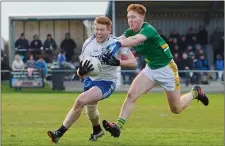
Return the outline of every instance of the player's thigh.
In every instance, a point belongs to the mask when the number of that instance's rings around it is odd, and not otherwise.
[[[97,103],[100,99],[101,101],[103,94],[102,96],[102,92],[100,88],[95,86],[94,86],[88,90],[84,92],[79,95],[76,101],[81,104],[84,105]]]
[[[136,99],[140,97],[143,94],[147,92],[152,89],[152,88],[156,86],[156,84],[152,79],[151,80],[149,76],[147,76],[147,73],[143,71],[144,72],[139,73],[135,79],[134,79],[128,92],[128,97]]]

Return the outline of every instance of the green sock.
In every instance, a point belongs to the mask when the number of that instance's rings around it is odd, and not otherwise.
[[[121,118],[120,117],[116,123],[119,127],[120,128],[122,128],[124,126],[125,122],[125,120]]]
[[[198,92],[194,90],[192,90],[190,91],[193,96],[193,99],[196,99],[198,96]]]

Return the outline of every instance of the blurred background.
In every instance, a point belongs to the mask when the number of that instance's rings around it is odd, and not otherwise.
[[[194,1],[190,2],[184,1],[180,2],[176,1],[172,2],[155,1],[143,2],[138,1],[126,2],[117,1],[115,2],[94,2],[92,4],[85,2],[63,2],[52,2],[46,3],[46,2],[2,3],[2,17],[5,21],[1,21],[2,26],[1,49],[1,80],[5,83],[10,83],[10,87],[21,90],[21,88],[39,87],[40,88],[49,87],[54,90],[77,91],[82,91],[82,81],[74,73],[79,64],[78,58],[81,52],[84,41],[94,33],[93,21],[96,16],[105,15],[109,17],[113,23],[113,34],[119,36],[129,27],[126,18],[127,11],[126,10],[127,6],[133,3],[143,4],[147,9],[147,15],[145,21],[148,22],[157,29],[158,33],[162,36],[169,45],[174,57],[174,59],[178,66],[180,79],[183,87],[189,87],[180,89],[187,92],[193,84],[201,84],[206,91],[213,92],[224,92],[224,83],[224,1]],[[118,68],[118,84],[117,91],[127,91],[133,79],[145,66],[144,58],[137,54],[132,50],[136,57],[138,65],[136,70],[129,70],[125,68]],[[67,65],[61,65],[58,59],[65,52]],[[157,87],[152,91],[162,91],[162,89]],[[18,8],[16,12],[11,9],[13,6]],[[52,9],[48,8],[51,4]]]

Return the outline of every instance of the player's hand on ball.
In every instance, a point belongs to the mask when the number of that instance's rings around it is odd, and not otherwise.
[[[91,62],[88,60],[86,60],[83,64],[83,61],[80,62],[79,68],[78,72],[79,76],[83,76],[90,72],[90,71],[94,70],[93,65],[89,63]]]
[[[109,54],[104,54],[102,58],[103,62],[104,62],[108,65],[116,66],[120,66],[120,60],[116,59],[116,57],[111,54],[113,53],[107,53]]]

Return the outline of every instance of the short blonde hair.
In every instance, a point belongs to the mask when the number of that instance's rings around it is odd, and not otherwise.
[[[134,11],[141,15],[145,15],[147,10],[146,9],[143,5],[137,4],[130,4],[127,9],[127,12],[132,11]]]
[[[111,29],[112,25],[112,23],[110,19],[108,17],[104,16],[99,16],[95,18],[94,24],[96,25],[98,23],[99,24],[106,25],[108,29]]]

